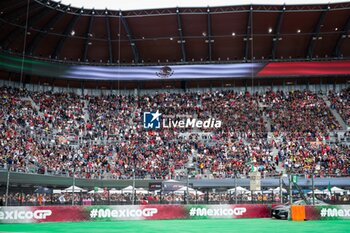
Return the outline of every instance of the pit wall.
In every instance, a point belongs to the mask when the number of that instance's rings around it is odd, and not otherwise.
[[[110,206],[95,206],[51,206],[29,207],[4,207],[0,208],[0,223],[24,223],[47,222],[68,222],[91,221],[110,221],[133,220],[152,220],[175,219],[200,219],[223,218],[270,218],[271,214],[271,205],[132,205]]]
[[[314,220],[339,220],[343,219],[350,220],[350,205],[329,205],[325,206],[292,206],[291,209],[291,220],[295,221]]]

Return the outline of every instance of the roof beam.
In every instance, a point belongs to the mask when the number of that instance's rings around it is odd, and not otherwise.
[[[182,61],[182,62],[186,62],[186,52],[184,36],[183,35],[182,22],[179,9],[178,7],[176,11],[177,17],[178,28],[179,36],[180,40],[177,42],[181,45]]]
[[[136,63],[139,63],[139,59],[140,59],[139,53],[137,47],[133,38],[133,35],[130,29],[126,19],[127,18],[123,17],[121,10],[119,14],[122,23],[127,34],[128,39],[131,46],[134,59],[135,64]]]
[[[251,31],[252,21],[253,7],[251,4],[248,17],[247,26],[246,37],[244,38],[245,42],[245,59],[247,62],[249,54],[249,49],[250,41],[252,44],[252,29]]]
[[[329,11],[330,7],[328,4],[326,8],[324,11],[323,10],[319,18],[313,33],[309,41],[307,56],[308,57],[312,60],[314,48],[316,44],[316,42],[319,38],[320,31],[322,26],[324,23],[326,16]]]
[[[106,16],[105,18],[106,28],[108,39],[108,46],[109,58],[109,62],[113,63],[113,57],[112,46],[111,37],[110,22],[110,17]]]
[[[210,10],[208,7],[207,12],[207,17],[208,15],[207,20],[208,20],[207,27],[208,27],[207,32],[208,30],[207,41],[206,41],[208,44],[208,57],[209,61],[212,61],[212,44],[214,41],[213,39],[212,41],[211,28],[212,30],[211,19]]]
[[[66,27],[63,34],[60,39],[56,46],[54,51],[51,57],[54,58],[59,57],[61,51],[66,40],[70,34],[72,30],[75,26],[80,16],[81,15],[74,15],[73,19],[71,20],[70,21]]]
[[[45,7],[42,7],[40,11],[32,17],[29,17],[28,22],[28,29],[29,29],[38,22],[46,15],[49,13]],[[23,34],[23,30],[16,28],[10,32],[7,36],[3,38],[4,43],[3,43],[5,48],[9,46],[13,41],[15,38],[19,37],[22,32]],[[26,19],[24,19],[22,23],[26,21]]]
[[[57,12],[45,25],[40,31],[42,31],[36,34],[36,35],[29,45],[27,51],[30,54],[28,55],[32,55],[35,51],[37,47],[40,43],[46,34],[47,35],[50,28],[54,26],[65,14],[60,12]]]
[[[2,1],[0,4],[0,8],[3,13],[3,15],[7,15],[9,9],[11,13],[13,10],[18,11],[21,9],[21,8],[26,10],[27,9],[27,5],[28,1],[24,0],[20,1],[15,1],[17,2],[12,1]],[[8,3],[10,2],[10,4]]]
[[[24,6],[14,7],[0,10],[4,13],[1,16],[4,20],[0,22],[5,23],[5,20],[8,21],[14,21],[14,20],[23,16],[27,15],[27,3],[25,2]],[[34,9],[41,7],[43,6],[37,4],[35,8]],[[31,2],[30,1],[29,6],[30,8],[32,4],[33,6],[33,2]],[[18,5],[20,4],[17,4],[14,6]],[[29,10],[32,11],[33,9]],[[8,10],[9,9],[11,10]]]
[[[349,16],[345,25],[343,29],[341,34],[338,39],[336,45],[334,49],[333,54],[336,57],[340,57],[341,53],[341,49],[344,42],[344,40],[350,32],[350,16]]]
[[[10,7],[6,8],[4,7],[10,5],[7,3],[12,1],[9,0],[5,1],[7,0],[2,0],[0,3],[0,9],[2,9],[6,10],[12,7],[15,7],[18,5],[19,5],[24,1],[17,1],[16,5],[15,3],[14,6],[11,5]]]
[[[84,48],[83,53],[83,61],[87,61],[88,50],[90,41],[92,25],[93,24],[94,16],[91,16],[90,18],[88,27],[86,32],[86,36]]]
[[[278,46],[278,42],[282,39],[280,36],[281,26],[282,28],[283,19],[285,14],[285,10],[286,10],[285,6],[283,6],[282,10],[279,15],[278,18],[278,20],[275,26],[275,37],[273,38],[272,53],[272,59],[276,59],[276,55]]]

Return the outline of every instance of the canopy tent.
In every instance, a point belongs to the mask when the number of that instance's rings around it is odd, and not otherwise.
[[[96,188],[95,189],[88,192],[90,194],[104,193],[104,189],[98,187]]]
[[[133,191],[133,187],[132,186],[128,186],[122,189],[121,190],[122,193],[132,193]]]
[[[53,189],[53,194],[61,194],[62,192],[62,190],[58,189]]]
[[[162,190],[160,189],[156,190],[153,191],[154,194],[158,194],[162,192]]]
[[[324,193],[337,193],[335,194],[349,193],[349,190],[342,189],[335,186],[331,188],[329,192],[328,188],[323,190]]]
[[[74,193],[86,192],[88,191],[77,186],[74,186]],[[69,193],[73,192],[73,186],[71,186],[65,189],[61,191]]]
[[[329,192],[328,189],[326,193],[324,190],[315,189],[314,192],[315,195],[325,194],[329,194]],[[312,190],[307,193],[308,194],[312,194],[313,193]]]
[[[33,191],[36,193],[43,194],[52,194],[53,192],[53,190],[49,188],[45,187],[39,187]]]
[[[134,191],[132,186],[128,186],[119,191],[122,193],[132,193],[133,191],[137,194],[148,194],[149,192],[149,191],[142,188],[134,188]]]
[[[170,180],[163,181],[162,184],[162,192],[164,193],[168,193],[176,191],[181,188],[184,187],[186,187],[186,183],[177,181],[175,180],[170,179]]]
[[[122,190],[116,190],[115,188],[111,188],[113,189],[109,190],[109,194],[122,194]]]
[[[149,192],[149,191],[142,188],[137,188],[136,191],[137,194],[148,194]]]
[[[188,188],[188,192],[193,195],[204,195],[204,193],[202,192],[189,187]],[[175,191],[174,190],[174,194],[183,194],[187,192],[187,187],[183,187],[179,189]]]
[[[279,193],[281,189],[280,187],[276,187],[278,188],[273,189],[274,194],[275,193]],[[287,191],[284,187],[283,189],[282,187],[282,193],[287,193]]]
[[[247,192],[251,192],[249,190],[240,186],[235,187],[237,188],[232,188],[226,191],[229,193],[235,193],[237,190],[237,194],[243,194]]]
[[[281,189],[279,188],[281,187],[278,187],[274,189],[271,188],[267,190],[263,191],[263,194],[273,194],[271,193],[275,194],[279,194]],[[282,189],[282,193],[287,193],[287,190],[283,188]]]
[[[163,181],[163,183],[181,183],[179,181],[171,179]]]

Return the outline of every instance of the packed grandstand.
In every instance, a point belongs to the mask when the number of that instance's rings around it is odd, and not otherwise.
[[[349,176],[350,172],[349,160],[350,146],[339,139],[337,133],[341,129],[341,125],[336,118],[343,120],[342,124],[349,121],[349,88],[340,92],[318,93],[297,90],[289,92],[278,91],[258,92],[254,93],[244,92],[238,93],[231,90],[206,92],[182,93],[156,93],[152,95],[135,96],[129,95],[85,96],[69,93],[35,92],[8,87],[1,87],[1,149],[0,166],[15,172],[36,173],[49,175],[72,176],[74,170],[76,177],[90,179],[132,179],[134,168],[137,179],[182,179],[187,175],[184,170],[189,162],[193,164],[192,177],[199,179],[203,177],[220,178],[247,177],[250,171],[257,170],[264,177],[278,175],[286,171],[306,176],[331,177]],[[143,111],[151,111],[156,108],[163,113],[178,115],[189,115],[199,118],[211,117],[222,120],[223,127],[209,132],[197,128],[179,129],[145,130],[141,116]],[[219,197],[210,197],[211,202],[218,198],[228,200],[233,197],[227,194]],[[139,202],[145,197],[141,194]],[[347,131],[342,137],[349,136]]]
[[[314,93],[307,91],[252,93],[237,93],[233,91],[219,91],[199,93],[184,93],[180,94],[160,93],[154,95],[136,96],[111,95],[107,96],[81,96],[70,93],[33,92],[5,87],[1,87],[2,118],[1,127],[1,167],[11,167],[12,171],[34,172],[71,175],[74,166],[77,170],[78,177],[127,179],[132,176],[132,170],[135,162],[137,178],[170,179],[182,176],[175,171],[183,168],[190,158],[198,174],[209,174],[216,178],[232,178],[235,170],[237,174],[246,176],[253,166],[265,176],[278,174],[277,167],[289,169],[294,173],[309,174],[318,166],[318,176],[338,176],[350,174],[349,157],[350,148],[335,138],[336,131],[342,128],[330,109],[338,110],[345,122],[349,121],[350,110],[348,89],[338,93]],[[222,120],[223,127],[207,133],[195,128],[187,129],[185,134],[181,129],[144,130],[142,118],[143,111],[152,111],[154,107],[165,113],[171,113],[175,115],[186,114],[200,118],[211,117]],[[200,137],[204,135],[208,137],[205,143]],[[332,105],[327,106],[326,101]]]

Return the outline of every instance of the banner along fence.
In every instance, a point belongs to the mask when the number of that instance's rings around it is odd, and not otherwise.
[[[305,206],[305,220],[334,220],[345,219],[350,220],[350,205],[329,205],[327,206]]]
[[[271,205],[124,205],[122,206],[68,206],[14,207],[6,207],[0,208],[0,223],[21,223],[44,222],[91,221],[109,221],[132,220],[150,220],[173,219],[198,219],[221,218],[270,218]]]
[[[24,223],[47,222],[68,222],[91,221],[112,221],[135,220],[154,220],[177,219],[185,219],[238,218],[271,218],[271,205],[262,205],[242,204],[240,205],[122,205],[108,206],[104,205],[86,206],[47,206],[7,207],[0,208],[0,223]],[[329,205],[325,206],[302,206],[303,218],[298,220],[337,220],[341,219],[350,220],[350,205]]]

